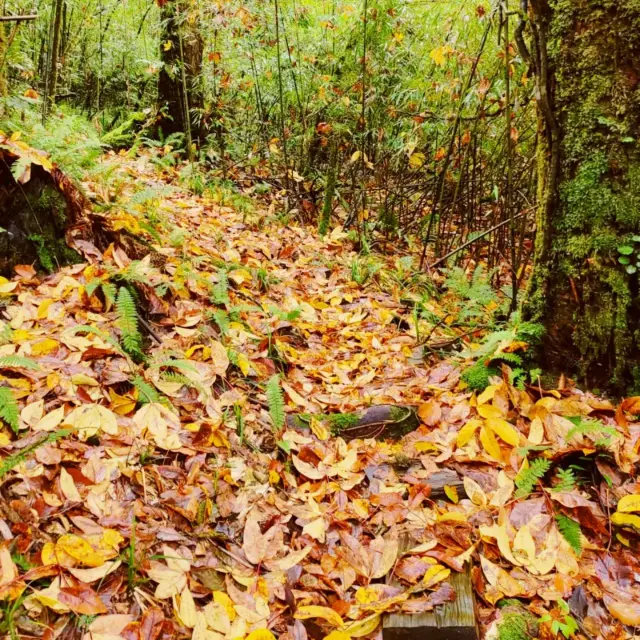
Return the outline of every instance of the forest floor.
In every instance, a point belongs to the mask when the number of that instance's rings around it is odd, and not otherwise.
[[[3,464],[0,534],[9,543],[0,550],[3,632],[19,637],[151,640],[159,638],[230,639],[344,640],[381,635],[381,615],[393,611],[422,612],[456,597],[448,577],[471,561],[480,622],[488,637],[498,638],[507,629],[549,637],[579,633],[586,638],[625,638],[640,621],[640,576],[634,531],[640,528],[640,495],[634,476],[640,430],[629,415],[637,413],[634,399],[619,406],[573,389],[517,388],[499,379],[478,395],[461,384],[459,360],[424,361],[412,311],[400,298],[398,255],[377,257],[377,273],[366,276],[370,263],[360,259],[349,236],[338,228],[321,240],[315,230],[281,218],[269,204],[197,196],[174,185],[145,155],[136,158],[108,157],[109,181],[84,185],[95,200],[108,205],[111,224],[141,237],[139,211],[154,223],[153,251],[135,262],[121,246],[94,253],[93,263],[66,267],[45,278],[26,266],[0,288],[7,299],[0,351],[3,381],[19,399],[20,416],[2,415],[18,434],[0,433],[7,454]],[[324,414],[361,412],[374,404],[415,405],[423,425],[398,441],[340,437]],[[446,487],[446,499],[431,499],[429,477],[445,467],[461,474],[460,488]],[[145,323],[138,323],[122,290],[137,292]],[[456,301],[434,301],[431,311],[445,321]],[[398,538],[408,531],[416,543],[408,554],[398,554]],[[293,428],[283,412],[317,416]]]

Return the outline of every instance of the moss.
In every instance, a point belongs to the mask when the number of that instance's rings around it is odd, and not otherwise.
[[[356,426],[360,420],[360,416],[355,413],[342,413],[338,414],[330,414],[323,417],[323,419],[329,427],[333,435],[338,435],[346,429]]]
[[[146,115],[142,112],[134,112],[120,125],[114,129],[104,134],[100,141],[104,144],[116,148],[122,148],[131,146],[135,139],[136,131],[146,119]]]
[[[545,344],[546,364],[555,369],[577,372],[582,380],[622,390],[632,379],[632,371],[640,366],[640,310],[637,275],[628,275],[618,261],[617,248],[640,229],[640,149],[637,139],[640,134],[640,83],[636,52],[640,46],[640,0],[592,0],[588,3],[569,0],[550,0],[549,62],[554,75],[553,96],[559,131],[559,172],[557,193],[548,193],[549,150],[545,141],[538,157],[541,180],[539,186],[541,209],[538,216],[535,267],[528,303],[528,316],[545,322],[549,337]]]

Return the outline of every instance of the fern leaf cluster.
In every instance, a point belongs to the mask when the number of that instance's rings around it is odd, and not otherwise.
[[[567,442],[575,436],[584,436],[590,438],[597,446],[604,447],[609,446],[614,438],[619,437],[619,434],[615,428],[604,424],[598,420],[586,420],[582,417],[574,417],[568,419],[575,425],[568,432],[566,438]]]
[[[10,426],[14,433],[18,433],[19,429],[19,408],[15,397],[9,387],[0,387],[0,417],[6,424]]]
[[[124,286],[119,289],[116,306],[118,317],[118,328],[120,329],[124,350],[130,355],[135,358],[143,358],[142,343],[142,337],[139,330],[137,310],[134,298],[128,289]]]
[[[137,375],[132,378],[131,382],[138,391],[140,404],[155,403],[162,402],[162,396],[158,393],[154,387],[147,382],[140,376]]]
[[[285,424],[285,402],[281,387],[279,378],[277,375],[273,375],[266,384],[266,395],[271,419],[274,427],[278,430],[283,428]]]
[[[0,463],[0,479],[18,465],[25,461],[31,453],[42,446],[48,444],[55,442],[70,435],[75,429],[61,429],[48,435],[35,443],[25,448],[18,453],[3,459]]]
[[[219,269],[217,273],[217,281],[211,288],[211,300],[214,304],[223,305],[230,304],[229,291],[229,282],[227,274],[224,269]]]
[[[553,488],[554,491],[559,492],[565,492],[570,491],[575,488],[576,484],[576,480],[573,469],[560,469],[557,473],[557,478],[558,482]]]
[[[22,368],[36,371],[40,369],[39,365],[32,359],[25,357],[13,355],[0,357],[0,369],[7,368]]]
[[[558,514],[556,517],[556,521],[559,531],[575,552],[579,556],[582,549],[582,532],[579,523],[571,518],[563,514]]]
[[[521,470],[515,478],[515,482],[517,489],[515,496],[517,498],[525,497],[530,494],[539,480],[548,472],[551,466],[551,462],[543,458],[537,458],[532,461],[527,469]]]

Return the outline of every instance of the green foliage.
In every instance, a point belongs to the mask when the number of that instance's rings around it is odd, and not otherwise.
[[[382,267],[382,264],[375,260],[370,258],[356,257],[351,262],[351,280],[360,286],[363,286],[376,275]]]
[[[19,430],[19,409],[18,404],[14,395],[10,388],[6,387],[0,387],[0,417],[4,422],[10,426],[13,431],[17,434]]]
[[[22,368],[36,371],[40,370],[40,366],[33,360],[27,357],[12,355],[0,357],[0,369],[7,368],[13,368],[17,369]]]
[[[121,333],[122,343],[125,351],[132,357],[138,360],[142,360],[144,356],[142,349],[142,337],[139,330],[138,323],[138,315],[135,300],[127,287],[123,286],[119,289],[116,307],[118,318],[118,327]]]
[[[515,479],[517,490],[515,494],[516,499],[529,495],[537,484],[549,470],[551,466],[551,462],[543,458],[536,458],[531,462],[529,467],[519,472]]]
[[[140,376],[136,375],[131,380],[131,382],[138,391],[138,401],[140,404],[155,403],[165,403],[166,399],[162,395],[157,392],[157,390]]]
[[[575,425],[567,432],[566,441],[571,441],[573,437],[580,436],[587,437],[592,440],[597,447],[607,448],[611,446],[613,440],[621,437],[617,430],[613,427],[605,425],[600,420],[588,420],[581,416],[567,418]]]
[[[579,556],[582,550],[582,532],[579,523],[571,518],[563,514],[557,514],[555,517],[559,531],[575,552]]]
[[[279,376],[273,375],[268,381],[266,387],[266,394],[270,415],[273,425],[276,430],[279,430],[283,428],[285,424],[285,402],[283,393],[280,384]]]
[[[0,463],[0,479],[18,465],[26,460],[36,450],[42,446],[56,442],[58,440],[66,437],[73,433],[74,429],[61,429],[50,434],[23,449],[18,453],[4,458]]]
[[[563,600],[561,599],[557,601],[557,607],[559,610],[560,616],[553,616],[550,614],[540,617],[540,622],[549,623],[553,634],[562,633],[563,636],[568,639],[574,636],[579,629],[579,626],[576,620],[571,615],[569,605]]]
[[[487,367],[483,362],[479,361],[464,371],[461,376],[461,380],[466,383],[469,388],[473,391],[483,391],[490,383],[490,378],[494,376],[499,376],[500,372],[498,368],[494,367]]]
[[[554,485],[553,490],[557,492],[565,492],[570,491],[576,487],[576,478],[573,469],[558,469],[556,477],[558,482]]]
[[[526,617],[520,613],[510,612],[504,615],[498,626],[498,640],[529,640],[530,636],[529,631],[529,625]]]
[[[222,305],[226,305],[230,304],[229,291],[229,282],[227,272],[223,269],[219,269],[217,273],[217,281],[211,288],[210,297],[213,304]]]

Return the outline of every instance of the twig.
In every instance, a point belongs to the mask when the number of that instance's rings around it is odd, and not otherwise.
[[[162,345],[162,341],[158,335],[156,334],[154,330],[146,320],[138,313],[138,318],[143,327],[145,328],[152,338],[156,341],[158,345]]]
[[[437,260],[432,264],[428,266],[429,271],[445,262],[451,257],[487,235],[523,216],[534,209],[527,209],[506,220],[494,226],[455,249],[451,251],[441,258]]]
[[[38,18],[38,14],[31,14],[27,15],[5,16],[0,16],[0,22],[10,22],[14,21],[17,22],[26,21],[30,21],[34,20]]]

